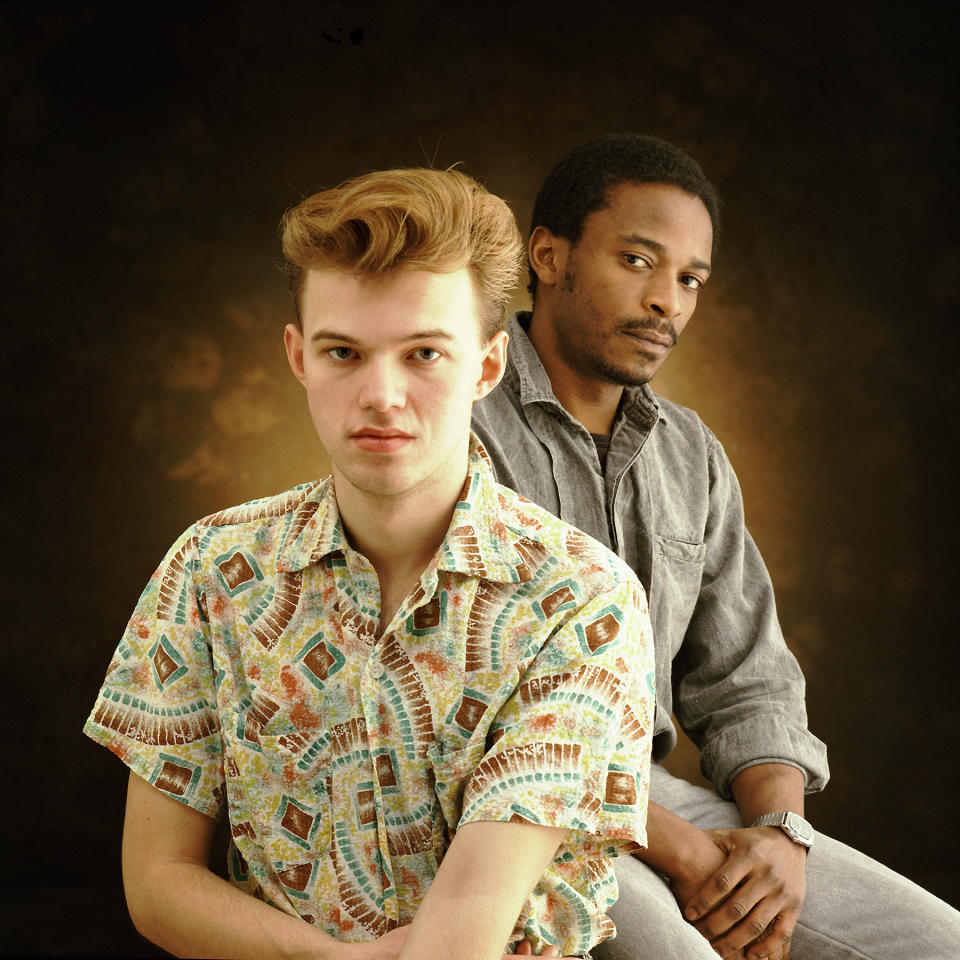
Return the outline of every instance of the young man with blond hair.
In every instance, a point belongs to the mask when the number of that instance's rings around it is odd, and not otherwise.
[[[172,547],[142,595],[84,730],[130,766],[123,848],[124,885],[132,918],[142,934],[178,956],[498,959],[505,952],[581,955],[614,932],[605,912],[617,896],[611,859],[643,845],[653,711],[653,659],[644,592],[626,564],[588,537],[495,482],[483,450],[470,432],[471,407],[498,384],[506,361],[505,304],[522,255],[516,225],[505,203],[456,171],[403,170],[369,174],[302,201],[283,220],[283,250],[290,267],[297,317],[285,330],[286,352],[332,466],[332,477],[217,513],[192,525]],[[227,881],[208,869],[216,818],[226,808],[231,834]]]

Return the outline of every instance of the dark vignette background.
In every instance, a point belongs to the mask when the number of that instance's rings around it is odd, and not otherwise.
[[[559,155],[591,134],[623,130],[653,131],[690,149],[726,196],[726,236],[697,316],[657,381],[661,393],[698,409],[725,444],[742,480],[749,523],[771,569],[786,635],[807,673],[811,726],[830,746],[834,781],[808,804],[812,821],[958,904],[955,505],[952,498],[957,341],[956,159],[947,148],[954,88],[952,4],[529,3],[31,4],[0,7],[3,149],[4,578],[5,806],[3,953],[157,955],[128,926],[120,888],[119,851],[125,772],[119,761],[81,737],[80,728],[137,595],[172,539],[191,521],[218,508],[310,479],[326,469],[297,386],[286,370],[280,334],[288,314],[274,226],[298,196],[365,170],[392,165],[459,163],[510,201],[525,228],[535,189]],[[688,749],[676,756],[675,769],[696,776]]]

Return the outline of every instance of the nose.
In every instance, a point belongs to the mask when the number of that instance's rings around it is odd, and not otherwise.
[[[644,288],[643,297],[643,305],[646,310],[666,319],[673,319],[681,313],[681,303],[679,285],[677,281],[665,272],[654,271]]]
[[[392,408],[401,408],[405,405],[406,389],[406,377],[404,371],[388,358],[377,358],[368,363],[364,372],[359,397],[360,407],[369,408],[381,413],[385,412]]]

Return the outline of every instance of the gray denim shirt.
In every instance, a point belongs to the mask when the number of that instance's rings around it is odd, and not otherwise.
[[[614,424],[605,471],[601,467],[591,434],[559,404],[537,354],[524,330],[530,314],[514,314],[509,323],[508,366],[502,383],[474,408],[473,427],[492,459],[498,479],[614,550],[632,566],[647,591],[656,648],[657,690],[654,760],[662,760],[677,743],[671,712],[701,751],[701,768],[722,796],[730,797],[730,783],[746,767],[763,762],[784,762],[804,771],[808,793],[823,788],[829,778],[825,745],[807,730],[803,674],[784,641],[777,618],[770,576],[745,526],[739,483],[720,443],[694,412],[656,396],[647,387],[626,389]]]

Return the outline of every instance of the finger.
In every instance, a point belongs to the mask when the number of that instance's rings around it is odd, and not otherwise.
[[[768,927],[765,933],[747,951],[747,960],[788,960],[792,935],[797,919],[797,915],[786,911],[775,918]]]
[[[560,954],[559,946],[549,946],[540,951],[539,955],[543,957],[559,958]]]
[[[778,902],[772,898],[760,899],[750,907],[750,895],[742,896],[738,889],[727,903],[723,904],[703,921],[696,926],[721,956],[725,955],[724,951],[742,950],[748,946],[758,944],[770,933],[777,918]],[[780,948],[783,940],[769,940],[764,949]],[[721,928],[721,933],[714,935],[703,928],[710,927]],[[728,919],[734,914],[738,914],[737,923],[726,926]],[[761,952],[756,956],[766,956]],[[715,919],[720,914],[719,920]]]
[[[726,899],[720,902],[693,924],[706,939],[712,942],[721,937],[733,935],[737,931],[729,945],[739,948],[755,940],[764,932],[766,924],[775,916],[782,903],[778,900],[765,897],[761,886],[752,881],[747,881],[733,890]],[[765,909],[755,913],[761,906]]]
[[[519,943],[514,955],[531,956],[532,954],[532,947],[529,941],[524,940]]]
[[[749,873],[744,866],[728,860],[718,868],[692,896],[684,909],[684,916],[689,922],[694,923],[708,914],[729,897]]]
[[[740,924],[722,937],[712,941],[711,946],[720,956],[725,957],[734,955],[741,956],[748,960],[786,960],[787,954],[783,950],[789,946],[789,935],[786,931],[787,921],[775,917],[761,929],[764,915],[760,910],[754,911]]]

